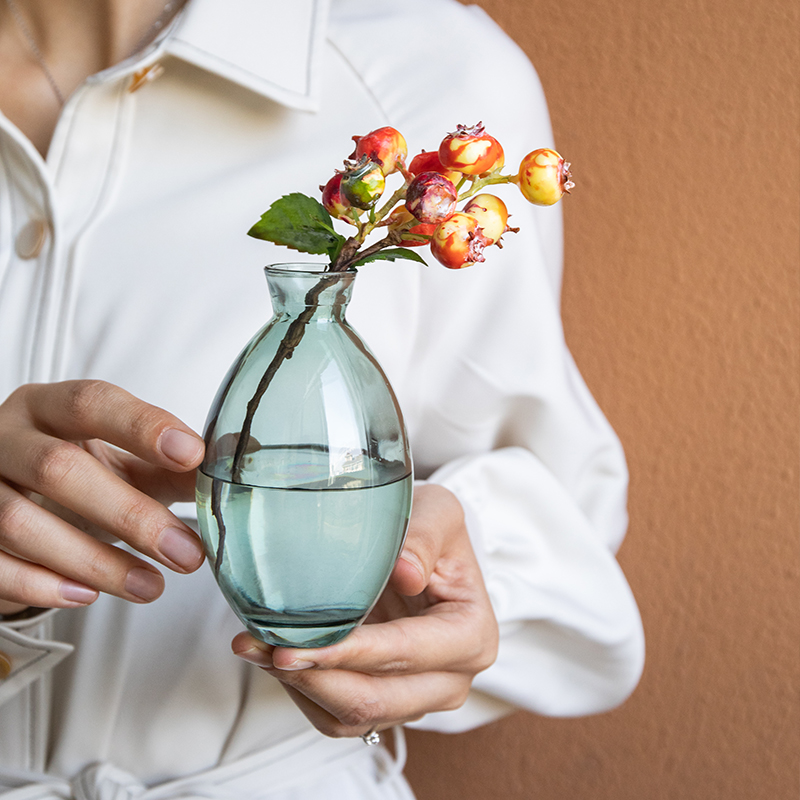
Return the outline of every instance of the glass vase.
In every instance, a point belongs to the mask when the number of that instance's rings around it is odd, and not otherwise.
[[[279,265],[265,269],[275,315],[247,344],[222,383],[209,414],[205,429],[206,455],[198,473],[197,494],[198,519],[207,556],[223,595],[249,631],[267,644],[316,648],[337,642],[364,620],[386,585],[404,539],[411,507],[413,468],[401,411],[389,382],[373,355],[344,317],[356,276],[355,271],[328,273],[301,265]]]

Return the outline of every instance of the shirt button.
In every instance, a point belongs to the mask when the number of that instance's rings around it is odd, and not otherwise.
[[[10,675],[12,667],[12,663],[10,658],[4,653],[0,651],[0,682],[6,678]]]
[[[20,231],[16,240],[16,251],[19,257],[23,259],[31,259],[36,257],[40,254],[47,239],[48,233],[48,225],[44,220],[36,219],[28,222]]]

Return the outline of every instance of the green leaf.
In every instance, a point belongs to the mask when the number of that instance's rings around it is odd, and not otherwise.
[[[376,252],[356,262],[353,266],[358,267],[368,263],[380,260],[387,260],[392,261],[404,259],[417,262],[427,266],[425,260],[416,252],[410,249],[409,248],[397,248],[387,248]]]
[[[291,193],[274,202],[248,232],[249,236],[272,242],[302,252],[313,254],[326,254],[333,259],[345,242],[345,238],[333,230],[331,217],[321,203],[314,199],[300,193]]]

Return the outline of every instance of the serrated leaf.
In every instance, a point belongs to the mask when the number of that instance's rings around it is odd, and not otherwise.
[[[250,236],[285,246],[298,251],[313,254],[326,254],[333,258],[345,243],[345,238],[334,231],[331,217],[321,203],[314,199],[300,193],[291,193],[274,202],[248,232]]]
[[[358,267],[368,263],[380,260],[387,260],[392,261],[405,259],[417,262],[427,266],[425,260],[416,252],[407,248],[388,248],[378,251],[356,262],[353,266]]]

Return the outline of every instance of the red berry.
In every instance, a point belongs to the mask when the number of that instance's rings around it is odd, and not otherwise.
[[[414,178],[408,186],[406,197],[406,208],[421,222],[435,224],[447,219],[455,212],[457,200],[457,192],[453,183],[443,175],[433,172],[424,172]]]
[[[351,207],[350,204],[342,194],[341,189],[342,174],[337,172],[322,189],[322,204],[329,213],[335,218],[344,219],[351,222],[348,212]]]
[[[489,241],[482,233],[476,219],[470,215],[459,212],[438,225],[430,242],[432,255],[446,267],[452,269],[459,269],[467,267],[477,262],[484,261],[483,251]]]
[[[357,161],[366,156],[371,160],[379,164],[384,176],[394,173],[398,168],[398,162],[402,163],[407,155],[407,146],[404,138],[396,129],[387,126],[375,130],[362,137],[354,136],[356,148],[350,159]]]
[[[528,201],[537,205],[552,205],[559,201],[565,192],[568,193],[574,186],[569,169],[570,165],[555,150],[543,148],[532,151],[523,158],[518,172],[517,181],[521,191]]]
[[[498,242],[503,234],[510,229],[507,227],[508,213],[507,208],[501,199],[491,194],[479,194],[469,200],[464,209],[464,213],[475,218],[484,236],[488,239],[490,244],[494,244]]]
[[[497,140],[486,133],[481,122],[472,127],[459,125],[456,131],[447,135],[440,145],[438,152],[441,163],[447,168],[454,169],[469,175],[480,175],[501,169],[504,164],[504,157],[503,148]]]
[[[407,210],[405,205],[401,205],[394,209],[387,219],[387,223],[389,230],[394,230],[411,222],[417,219]],[[404,230],[405,233],[431,236],[436,228],[436,224],[426,223],[418,223]],[[404,238],[398,243],[402,246],[409,247],[422,246],[428,244],[428,240],[409,238]]]
[[[412,159],[407,170],[414,175],[418,175],[424,172],[434,172],[442,174],[456,185],[464,176],[456,170],[450,170],[443,166],[436,151],[424,151]]]

